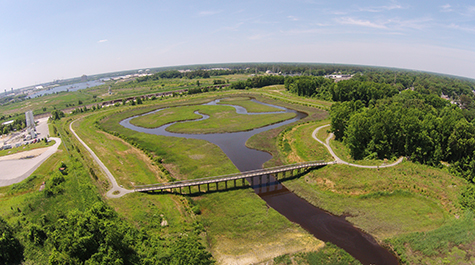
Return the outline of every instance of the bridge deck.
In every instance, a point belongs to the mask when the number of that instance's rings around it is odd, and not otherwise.
[[[248,178],[270,174],[275,174],[292,170],[304,168],[323,166],[335,163],[333,162],[327,162],[323,161],[313,161],[281,166],[270,168],[249,171],[219,176],[196,179],[178,181],[174,182],[135,186],[133,191],[139,192],[170,189],[180,188],[205,184],[215,183],[228,181]]]

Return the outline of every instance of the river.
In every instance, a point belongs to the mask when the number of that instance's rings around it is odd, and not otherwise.
[[[84,82],[67,85],[59,86],[39,91],[29,96],[30,98],[34,98],[38,97],[55,93],[64,92],[71,92],[92,87],[98,86],[103,84],[105,83],[99,80],[94,80],[92,81]]]
[[[264,183],[260,183],[258,178],[248,181],[255,184],[252,188],[267,204],[293,222],[297,223],[317,238],[326,242],[331,242],[344,250],[364,264],[392,265],[398,264],[397,258],[387,250],[379,245],[372,236],[356,228],[343,217],[335,216],[310,204],[290,191],[282,184],[271,177],[262,179]],[[245,144],[250,137],[256,134],[288,124],[292,123],[306,117],[307,114],[278,106],[270,105],[283,110],[279,112],[267,113],[247,113],[247,110],[239,106],[235,106],[237,113],[245,115],[271,115],[276,113],[289,112],[297,113],[295,117],[286,121],[244,132],[209,134],[185,134],[169,132],[165,130],[174,123],[167,124],[157,128],[151,129],[134,126],[129,122],[137,116],[128,118],[120,122],[121,126],[140,132],[165,136],[198,139],[206,140],[219,146],[241,172],[250,170],[261,169],[263,164],[273,157],[266,152],[248,148]],[[219,99],[206,104],[209,105],[216,105]],[[204,117],[198,120],[208,119],[207,115],[200,114]],[[160,109],[143,115],[154,113],[163,110]],[[258,103],[265,104],[254,100]]]

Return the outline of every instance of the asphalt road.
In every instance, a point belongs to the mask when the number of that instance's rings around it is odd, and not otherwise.
[[[57,142],[54,145],[41,154],[33,158],[27,159],[8,159],[0,161],[0,186],[7,186],[16,183],[20,182],[27,178],[47,159],[56,152],[61,143],[61,138],[48,138]]]

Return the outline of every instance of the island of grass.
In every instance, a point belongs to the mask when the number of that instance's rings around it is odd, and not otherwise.
[[[195,134],[199,133],[203,134],[208,133],[225,133],[252,130],[253,129],[277,123],[295,117],[296,113],[270,113],[259,115],[255,115],[237,114],[235,108],[230,106],[210,105],[195,105],[191,106],[184,106],[168,108],[146,115],[132,119],[131,123],[137,126],[148,128],[155,128],[172,122],[192,120],[198,119],[202,117],[199,113],[210,116],[204,120],[193,122],[176,123],[166,129],[169,131],[180,133],[191,133]],[[258,112],[281,111],[281,109],[276,108],[254,102],[247,98],[239,98],[237,105],[243,106],[250,112]],[[227,100],[222,104],[235,104],[234,100]]]
[[[258,113],[271,112],[275,112],[282,111],[282,109],[270,106],[265,104],[261,104],[253,101],[248,97],[232,97],[230,98],[226,98],[222,99],[217,103],[220,104],[235,105],[240,106],[244,108],[250,113]]]

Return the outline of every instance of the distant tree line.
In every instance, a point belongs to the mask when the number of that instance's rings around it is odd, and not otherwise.
[[[22,94],[13,96],[5,96],[1,95],[4,93],[1,93],[0,96],[0,105],[4,105],[13,104],[13,103],[22,101],[26,99],[28,99],[28,97],[26,94]],[[4,97],[1,97],[2,96]]]
[[[251,77],[245,81],[241,81],[233,82],[230,86],[231,89],[241,89],[260,88],[266,86],[273,85],[284,84],[285,77],[281,75],[261,75],[257,76]]]
[[[193,71],[181,72],[177,70],[169,70],[156,73],[152,75],[140,77],[136,79],[138,83],[139,82],[152,81],[156,81],[161,79],[184,78],[192,79],[199,78],[209,78],[212,76],[229,75],[244,72],[241,70],[205,70],[199,69]]]
[[[13,123],[2,125],[4,124],[0,124],[0,133],[5,134],[7,134],[14,131],[19,131],[25,128],[26,126],[26,118],[24,117],[18,116],[20,117],[15,118],[13,122]]]

